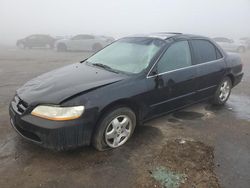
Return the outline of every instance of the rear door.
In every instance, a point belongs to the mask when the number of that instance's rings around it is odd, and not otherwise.
[[[212,96],[215,92],[217,88],[218,85],[222,79],[225,73],[226,69],[225,70],[226,65],[222,54],[219,50],[213,43],[208,40],[202,39],[194,39],[192,40],[191,40],[193,56],[197,69],[197,98],[198,100],[206,98]]]
[[[178,41],[173,43],[166,51],[157,63],[155,67],[152,69],[151,74],[155,71],[157,72],[157,75],[148,76],[147,82],[150,91],[149,94],[149,104],[151,111],[149,116],[152,116],[171,111],[180,107],[182,107],[193,102],[196,89],[196,82],[195,80],[197,72],[195,66],[192,66],[192,60],[188,41],[184,40],[185,41]]]

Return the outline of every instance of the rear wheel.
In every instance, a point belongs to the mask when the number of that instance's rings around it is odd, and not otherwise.
[[[217,90],[213,99],[212,103],[216,105],[224,105],[227,101],[231,93],[232,86],[232,82],[230,78],[229,77],[225,77],[220,84]]]
[[[126,143],[133,133],[136,125],[136,117],[134,112],[129,108],[125,107],[120,107],[122,108],[117,108],[106,113],[103,117],[99,122],[97,126],[97,129],[93,137],[93,142],[92,140],[93,145],[97,150],[102,151],[108,149],[120,147]]]

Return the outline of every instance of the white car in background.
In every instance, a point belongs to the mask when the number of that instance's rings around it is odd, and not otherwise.
[[[223,37],[217,37],[212,39],[217,43],[226,51],[235,52],[244,53],[246,51],[247,47],[246,43],[243,42],[239,40],[234,40]]]
[[[244,37],[239,39],[241,42],[246,44],[247,45],[247,49],[250,49],[250,38],[248,37]]]
[[[68,39],[66,39],[58,40],[55,45],[57,51],[61,51],[59,52],[66,51],[94,51],[94,52],[98,51],[108,45],[114,41],[114,38],[105,36],[97,36],[85,34],[80,34]]]

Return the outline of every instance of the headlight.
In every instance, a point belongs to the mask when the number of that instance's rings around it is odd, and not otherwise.
[[[39,105],[31,112],[32,115],[47,119],[51,120],[60,121],[76,119],[80,117],[83,114],[84,110],[84,106],[66,107],[53,106]]]

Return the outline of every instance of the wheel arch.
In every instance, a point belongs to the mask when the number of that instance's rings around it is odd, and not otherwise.
[[[97,119],[97,125],[100,120],[101,120],[104,115],[113,109],[115,109],[121,107],[127,107],[129,108],[135,113],[136,117],[137,124],[138,126],[142,118],[142,109],[141,105],[140,105],[135,101],[131,99],[120,99],[115,101],[105,106],[99,113],[99,115]]]
[[[229,73],[224,76],[230,78],[231,81],[233,86],[234,86],[235,78],[233,74],[231,73]]]

